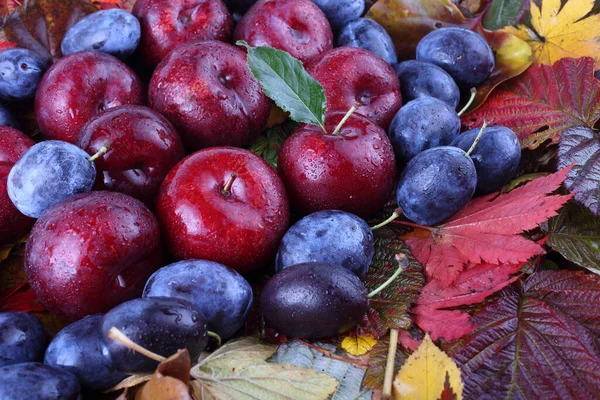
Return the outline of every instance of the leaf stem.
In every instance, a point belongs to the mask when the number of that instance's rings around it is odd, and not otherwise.
[[[383,290],[387,287],[405,270],[408,265],[408,258],[404,254],[398,253],[395,257],[399,265],[397,269],[391,277],[385,282],[377,288],[375,289],[367,295],[368,298],[372,298]]]
[[[339,123],[336,127],[332,134],[333,135],[337,135],[345,123],[355,111],[359,108],[360,104],[360,103],[357,102],[353,104],[353,105]]]
[[[469,158],[472,152],[475,148],[480,140],[486,128],[487,128],[488,122],[487,120],[484,120],[483,124],[478,134],[473,143],[467,152],[465,153],[465,157]]]
[[[156,354],[132,341],[116,327],[111,327],[108,333],[108,337],[113,340],[124,346],[141,354],[149,358],[159,362],[165,361],[166,357]]]
[[[390,341],[387,358],[382,396],[383,399],[387,399],[391,398],[392,394],[392,387],[397,346],[398,338],[398,329],[390,329]]]
[[[221,337],[216,333],[211,331],[207,331],[207,335],[210,337],[211,337],[217,341],[217,347],[220,347],[222,343]]]
[[[470,91],[470,97],[468,101],[465,105],[457,114],[460,117],[464,114],[469,107],[470,107],[474,100],[477,92],[476,88],[471,88]]]
[[[88,160],[90,163],[96,161],[97,159],[108,151],[108,147],[109,146],[105,145],[101,147],[100,150],[90,157]]]
[[[371,230],[374,231],[381,228],[385,226],[396,219],[401,215],[401,210],[402,209],[398,208],[392,213],[392,215],[382,222],[371,227]]]
[[[322,348],[311,343],[305,341],[301,339],[294,339],[306,346],[319,352],[325,356],[325,357],[359,366],[363,367],[368,366],[368,363],[363,363],[358,360],[355,360],[338,356],[334,354],[330,351]]]

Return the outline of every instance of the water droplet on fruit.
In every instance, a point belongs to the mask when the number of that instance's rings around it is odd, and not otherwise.
[[[116,279],[118,283],[118,284],[121,288],[125,288],[126,287],[126,283],[122,276],[119,274]]]

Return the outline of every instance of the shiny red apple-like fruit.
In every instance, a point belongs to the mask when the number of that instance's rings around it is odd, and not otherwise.
[[[327,115],[325,126],[328,133],[324,133],[317,125],[302,125],[284,143],[279,156],[278,169],[287,190],[292,208],[303,215],[322,210],[340,210],[367,217],[379,211],[389,198],[394,185],[396,169],[394,153],[389,139],[384,130],[368,118],[356,113],[349,118],[337,134],[332,134],[346,113],[335,112]]]
[[[274,169],[261,158],[247,150],[230,147],[216,147],[199,151],[187,157],[172,169],[163,183],[157,202],[157,213],[168,247],[177,259],[204,259],[220,262],[243,273],[266,265],[274,255],[289,223],[288,201],[284,186]]]
[[[144,94],[141,82],[131,69],[118,59],[105,53],[93,51],[82,51],[63,57],[53,64],[45,74],[38,87],[35,100],[35,113],[40,130],[46,139],[62,140],[70,143],[74,143],[80,130],[90,118],[106,109],[126,104],[144,104]]]
[[[129,196],[115,192],[99,191],[72,196],[52,207],[35,223],[26,246],[25,267],[29,282],[39,301],[55,314],[69,321],[80,319],[87,315],[102,313],[125,301],[141,296],[145,283],[152,273],[162,266],[162,249],[158,223],[153,214],[139,201]]]
[[[170,169],[185,156],[181,140],[175,129],[166,118],[155,111],[143,106],[126,105],[109,109],[91,119],[80,131],[76,144],[90,154],[95,154],[105,146],[109,149],[95,160],[97,174],[96,189],[116,191],[127,194],[140,200],[153,209],[160,186]]]

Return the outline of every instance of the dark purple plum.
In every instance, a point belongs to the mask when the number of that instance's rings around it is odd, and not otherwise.
[[[365,7],[365,0],[312,0],[323,12],[326,16],[331,26],[334,31],[359,18],[363,14]]]
[[[80,387],[78,380],[74,375],[61,369],[55,368],[45,364],[36,362],[24,363],[6,366],[0,368],[0,399],[5,400],[81,400]]]
[[[379,24],[372,19],[364,18],[360,18],[350,22],[341,29],[336,40],[336,46],[340,47],[344,46],[349,47],[361,48],[372,52],[380,57],[390,64],[397,63],[397,57],[393,41],[385,29]]]
[[[510,180],[515,173],[519,165],[521,156],[521,148],[519,140],[515,133],[511,129],[501,126],[492,126],[486,128],[485,132],[476,146],[470,155],[477,172],[477,183],[476,194],[483,194],[490,193],[499,189]],[[476,128],[463,133],[456,138],[450,145],[468,151],[472,145],[481,128]]]
[[[139,44],[141,33],[140,23],[132,14],[123,10],[115,9],[102,10],[88,15],[81,19],[67,31],[61,43],[61,49],[64,56],[81,51],[90,50],[94,50],[110,54],[121,59],[125,59],[133,53]]]
[[[39,319],[32,315],[24,312],[2,312],[0,315],[0,367],[7,365],[33,361],[41,361],[47,344],[47,337],[43,327]]]
[[[126,373],[134,373],[153,372],[157,366],[158,362],[135,352],[108,337],[109,330],[114,326],[131,340],[141,346],[157,354],[168,357],[176,353],[178,349],[187,348],[192,360],[196,360],[208,342],[207,330],[205,321],[199,310],[188,301],[176,298],[158,297],[145,297],[136,299],[120,304],[108,312],[103,318],[101,326],[102,337],[114,366],[119,370]]]
[[[398,165],[404,165],[421,152],[428,149],[449,144],[459,135],[461,124],[460,119],[454,109],[444,102],[432,97],[421,97],[407,103],[396,113],[388,130],[388,134],[392,143]]]
[[[53,338],[46,351],[44,359],[45,364],[68,371],[78,378],[82,388],[97,391],[104,391],[114,386],[128,376],[117,370],[113,365],[101,335],[101,329],[102,315],[93,315],[80,320],[65,327]]]
[[[31,50],[20,48],[12,48],[6,50],[0,51],[0,99],[6,101],[12,102],[30,100],[35,96],[36,90],[46,68],[45,62],[35,53]]]
[[[405,103],[418,98],[425,97],[432,97],[447,103],[452,109],[456,109],[460,100],[460,90],[451,76],[444,70],[438,66],[432,63],[414,60],[408,60],[393,66],[401,84],[401,88],[402,98]]]
[[[27,150],[13,166],[8,176],[7,183],[8,194],[15,207],[22,213],[33,218],[39,218],[47,209],[72,195],[91,191],[96,177],[96,170],[93,162],[87,161],[91,156],[75,145],[65,142],[53,140],[48,140],[36,144]]]
[[[144,290],[143,297],[171,297],[186,300],[193,304],[202,314],[206,322],[208,330],[217,333],[222,340],[226,340],[235,334],[244,324],[250,310],[253,300],[253,293],[250,284],[236,271],[220,263],[204,260],[185,260],[168,265],[155,272],[149,279]]]
[[[468,89],[476,87],[485,81],[494,69],[495,61],[492,49],[481,35],[473,31],[461,28],[449,27],[432,31],[421,39],[417,46],[416,53],[416,60],[429,62],[439,66],[449,73],[461,89]]]
[[[16,129],[20,128],[18,122],[11,112],[4,105],[0,104],[0,125],[5,126],[11,127]]]
[[[350,270],[360,277],[365,275],[371,263],[374,252],[374,239],[372,231],[364,220],[353,214],[336,210],[327,210],[313,213],[301,219],[292,226],[283,237],[276,256],[275,266],[277,273],[296,264],[311,262],[318,262],[339,265]]]
[[[415,223],[427,226],[437,224],[447,219],[459,211],[472,199],[477,183],[477,174],[473,162],[461,148],[443,146],[426,150],[414,157],[406,166],[401,176],[397,187],[396,196],[398,205],[406,217]]]
[[[267,326],[282,334],[303,339],[316,339],[341,335],[356,326],[362,319],[368,309],[367,290],[357,276],[349,270],[337,265],[322,263],[303,263],[287,268],[274,276],[267,282],[261,294],[260,305]]]

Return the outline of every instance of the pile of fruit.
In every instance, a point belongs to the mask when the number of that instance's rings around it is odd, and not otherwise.
[[[461,134],[460,115],[495,65],[493,50],[478,33],[460,28],[442,28],[429,33],[418,43],[416,60],[398,62],[391,38],[377,22],[364,18],[364,0],[286,0],[177,2],[161,0],[138,0],[130,13],[117,9],[94,12],[71,26],[61,43],[62,57],[52,64],[29,49],[15,48],[0,52],[0,100],[13,104],[34,100],[36,121],[41,135],[33,140],[20,131],[8,108],[0,107],[0,154],[3,160],[0,193],[0,243],[11,243],[30,231],[26,247],[25,270],[36,297],[51,312],[70,323],[49,342],[37,318],[25,313],[0,313],[0,399],[76,399],[82,391],[105,391],[129,375],[154,371],[158,363],[112,339],[119,334],[148,350],[166,357],[185,347],[196,360],[212,336],[218,344],[231,338],[243,327],[255,299],[247,274],[274,267],[274,274],[262,289],[258,306],[267,328],[282,335],[304,339],[328,338],[350,331],[364,318],[370,295],[362,282],[374,255],[374,228],[367,225],[395,195],[398,209],[384,224],[401,215],[419,225],[435,225],[455,215],[476,195],[497,191],[515,174],[522,154],[515,132],[502,126],[483,126]],[[271,125],[270,116],[281,114],[278,105],[300,124],[282,146],[276,169],[247,148]],[[289,76],[260,74],[247,57],[251,52],[274,72],[282,62],[293,66]],[[305,102],[281,98],[271,90],[273,80],[283,81]],[[302,116],[324,95],[324,119]]]

